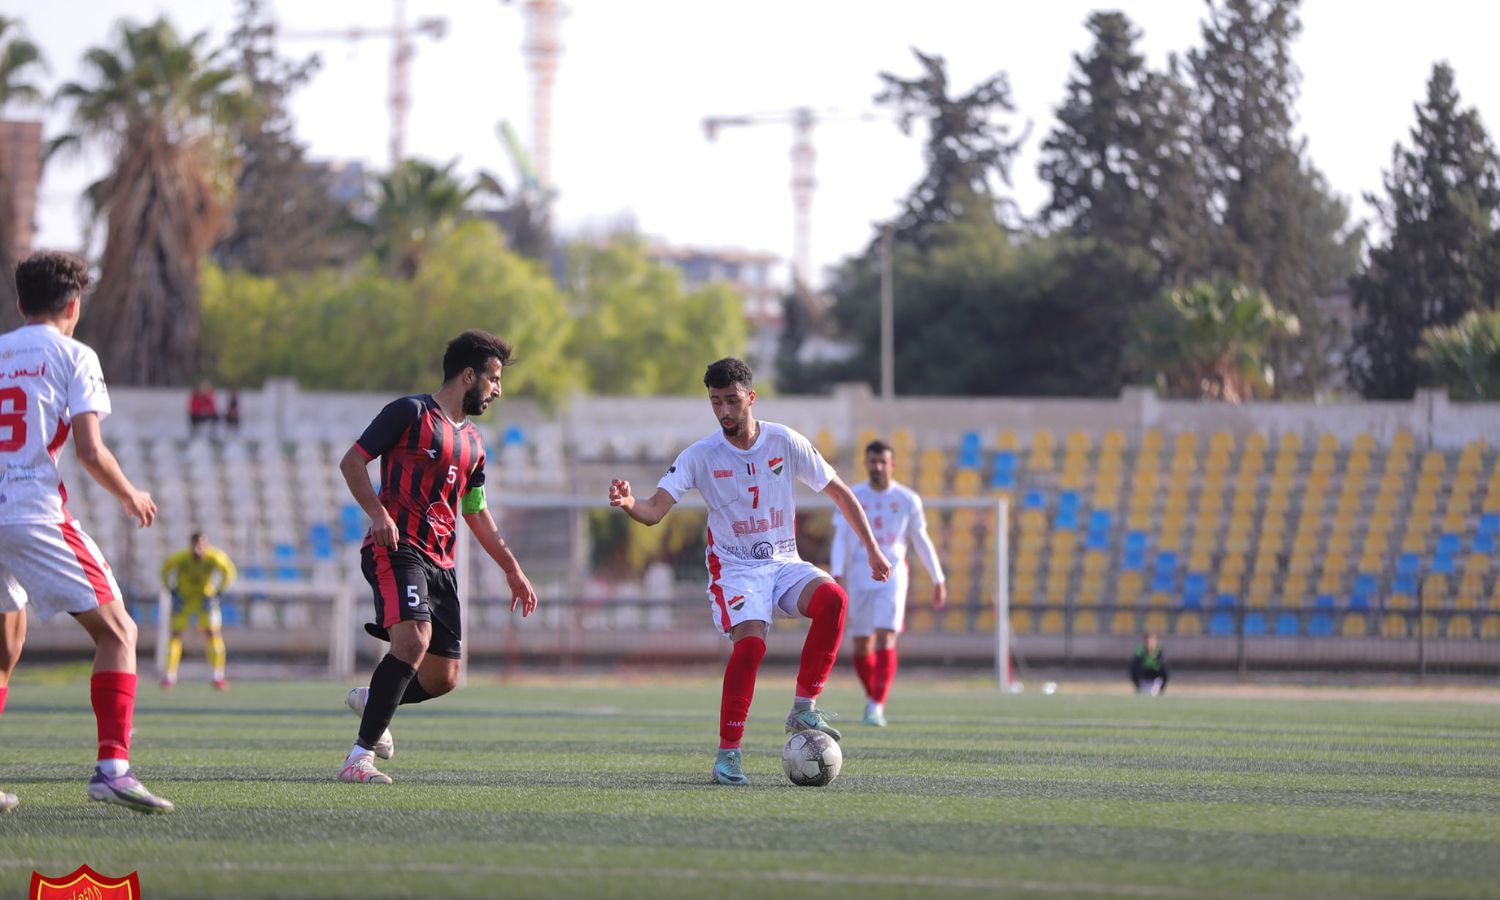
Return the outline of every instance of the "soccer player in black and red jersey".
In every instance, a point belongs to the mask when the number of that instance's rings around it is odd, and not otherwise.
[[[453,555],[458,514],[462,516],[485,551],[503,569],[513,596],[511,609],[521,608],[524,617],[534,611],[539,598],[503,539],[484,501],[485,452],[479,433],[468,417],[481,415],[501,394],[502,372],[513,356],[509,344],[484,331],[470,329],[449,342],[443,360],[444,383],[436,393],[403,397],[390,403],[373,420],[339,463],[352,495],[373,521],[361,551],[363,573],[373,589],[377,632],[389,637],[392,649],[375,668],[368,687],[351,689],[346,702],[361,718],[358,738],[338,775],[344,782],[386,784],[392,780],[374,767],[372,755],[389,758],[394,750],[388,727],[398,705],[419,702],[450,692],[456,685],[463,649]],[[381,460],[381,490],[377,496],[366,466],[378,456]]]

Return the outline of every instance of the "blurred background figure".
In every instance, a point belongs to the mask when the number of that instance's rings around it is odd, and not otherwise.
[[[226,553],[211,546],[202,532],[192,534],[191,546],[172,555],[163,563],[162,584],[173,593],[174,602],[166,670],[162,673],[161,684],[165,690],[175,685],[182,654],[182,637],[191,620],[196,620],[206,639],[206,654],[212,670],[213,686],[219,690],[227,690],[226,669],[227,652],[222,637],[219,597],[236,578],[236,568]]]
[[[206,379],[201,381],[189,397],[188,408],[190,423],[190,438],[196,438],[202,428],[207,427],[211,436],[219,417],[216,398],[211,383]]]
[[[1164,657],[1158,644],[1157,636],[1153,633],[1145,633],[1142,644],[1136,649],[1131,661],[1130,677],[1137,693],[1155,696],[1164,691],[1168,680],[1168,672]]]
[[[224,418],[226,434],[237,434],[241,423],[241,409],[239,392],[237,388],[230,388]]]

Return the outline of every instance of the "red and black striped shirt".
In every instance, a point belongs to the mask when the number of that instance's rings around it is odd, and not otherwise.
[[[469,421],[454,425],[430,394],[401,397],[387,405],[360,435],[354,446],[368,459],[381,458],[380,501],[397,525],[400,541],[420,550],[440,567],[452,568],[460,496],[485,482],[485,451],[478,429]],[[373,542],[368,532],[364,544]]]

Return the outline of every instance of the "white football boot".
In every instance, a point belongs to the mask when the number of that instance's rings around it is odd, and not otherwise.
[[[346,696],[346,704],[356,716],[362,716],[367,701],[368,687],[355,687],[350,690]],[[380,738],[372,749],[375,755],[383,759],[390,759],[394,753],[393,737],[388,727],[383,732]]]

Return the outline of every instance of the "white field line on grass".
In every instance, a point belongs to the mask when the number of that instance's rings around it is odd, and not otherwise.
[[[1070,895],[1089,894],[1152,897],[1204,897],[1201,889],[1133,884],[1104,884],[1084,882],[1049,882],[1011,879],[924,875],[831,873],[825,872],[724,871],[674,868],[635,869],[612,867],[572,871],[532,866],[463,865],[407,862],[386,864],[371,861],[358,864],[324,863],[316,864],[222,861],[181,867],[181,871],[194,873],[217,872],[332,874],[336,872],[401,874],[415,872],[470,876],[502,876],[553,879],[641,878],[650,880],[671,879],[686,881],[712,880],[736,882],[753,881],[842,885],[901,886],[999,891],[1027,891]],[[52,864],[51,860],[0,859],[0,868],[34,869]],[[163,867],[152,865],[153,877],[159,877]],[[1235,897],[1255,897],[1237,891]]]

